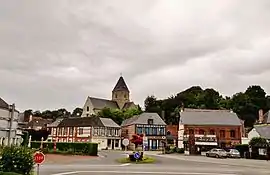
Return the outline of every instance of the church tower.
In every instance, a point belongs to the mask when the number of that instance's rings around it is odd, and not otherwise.
[[[130,102],[129,95],[130,93],[128,88],[125,82],[123,77],[121,76],[118,81],[112,92],[112,101],[116,101],[120,109],[122,109],[124,107],[125,103]]]

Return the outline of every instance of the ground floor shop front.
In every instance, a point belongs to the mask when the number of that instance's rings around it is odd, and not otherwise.
[[[147,139],[146,141],[145,139],[143,146],[144,144],[144,149],[148,151],[149,149],[149,151],[152,150],[152,151],[156,150],[160,150],[164,149],[165,143],[165,139]]]

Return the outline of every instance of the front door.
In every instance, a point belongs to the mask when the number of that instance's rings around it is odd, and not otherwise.
[[[156,150],[157,148],[157,140],[152,140],[152,150]]]
[[[115,142],[115,140],[112,140],[112,150],[114,150]]]

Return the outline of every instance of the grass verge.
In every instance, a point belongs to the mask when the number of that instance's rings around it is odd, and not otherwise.
[[[117,159],[117,162],[120,163],[129,163],[142,164],[146,164],[155,163],[156,161],[157,160],[152,157],[147,157],[145,155],[141,161],[137,161],[133,162],[135,161],[130,161],[130,159],[125,157],[126,158],[123,158]]]

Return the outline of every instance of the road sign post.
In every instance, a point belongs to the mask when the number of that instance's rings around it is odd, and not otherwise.
[[[42,152],[38,151],[34,153],[34,161],[37,165],[37,175],[39,175],[39,171],[40,165],[41,164],[45,161],[45,156]]]
[[[136,152],[134,155],[135,160],[136,158],[136,162],[139,160],[140,156],[141,156],[139,152]]]
[[[122,143],[125,147],[125,151],[127,152],[127,147],[129,144],[129,139],[125,138],[126,139],[123,139]]]

